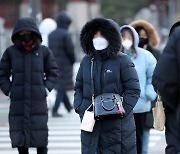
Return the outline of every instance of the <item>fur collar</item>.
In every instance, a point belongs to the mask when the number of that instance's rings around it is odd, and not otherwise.
[[[144,20],[137,20],[131,23],[129,24],[136,29],[138,27],[142,27],[147,31],[149,38],[149,45],[152,47],[157,47],[159,45],[160,41],[160,39],[156,30],[153,25],[148,22]]]
[[[95,50],[93,46],[92,40],[94,35],[97,31],[100,31],[104,37],[108,40],[109,44],[108,48],[107,46],[107,51],[109,56],[115,56],[120,51],[121,47],[121,37],[119,31],[115,25],[115,22],[111,20],[102,18],[96,18],[90,21],[85,24],[81,31],[80,37],[80,41],[82,48],[85,53],[85,54],[92,55],[94,50]]]

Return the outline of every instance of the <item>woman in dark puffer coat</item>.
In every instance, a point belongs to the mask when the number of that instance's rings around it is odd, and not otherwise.
[[[28,154],[28,147],[36,147],[38,154],[47,154],[48,134],[48,129],[47,125],[48,117],[48,113],[46,99],[47,93],[52,90],[57,80],[57,73],[58,69],[54,58],[52,54],[48,48],[44,46],[40,45],[42,40],[41,35],[35,22],[32,18],[29,17],[25,18],[20,18],[17,23],[13,31],[12,38],[13,45],[7,48],[2,57],[0,64],[0,87],[4,94],[10,97],[11,102],[10,105],[9,117],[10,133],[11,142],[13,148],[17,147],[20,154]]]
[[[121,46],[121,39],[120,34],[113,21],[102,18],[96,18],[86,23],[81,32],[80,41],[81,41],[81,45],[86,55],[82,60],[80,66],[76,79],[75,87],[74,106],[76,113],[78,113],[82,121],[82,119],[85,111],[92,103],[91,99],[92,95],[91,90],[91,81],[90,77],[91,71],[91,62],[92,56],[94,59],[94,65],[93,74],[95,89],[95,97],[101,94],[106,93],[115,93],[123,96],[123,106],[127,115],[123,118],[119,117],[111,117],[99,120],[96,120],[94,128],[92,133],[81,130],[81,142],[82,154],[96,154],[94,153],[103,154],[135,154],[136,152],[135,125],[132,111],[134,106],[135,106],[140,94],[140,88],[136,70],[135,71],[134,65],[128,56],[120,52]],[[101,41],[96,43],[95,38]],[[102,43],[101,46],[97,46],[97,43]]]

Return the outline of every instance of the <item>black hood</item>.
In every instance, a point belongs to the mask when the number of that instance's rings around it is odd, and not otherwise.
[[[34,32],[41,41],[42,43],[42,38],[37,25],[36,24],[35,20],[33,18],[29,17],[23,17],[25,18],[20,18],[17,22],[13,30],[13,31],[11,39],[14,44],[16,42],[14,41],[18,38],[16,37],[19,32],[22,31],[29,31]]]
[[[71,22],[71,18],[64,12],[59,13],[56,17],[57,27],[64,28],[64,29],[68,29],[69,26]]]
[[[170,28],[169,37],[175,29],[180,26],[180,21],[179,21],[175,23],[174,23],[172,27]]]
[[[90,21],[85,24],[81,31],[80,38],[81,45],[84,52],[87,54],[91,55],[95,49],[94,48],[92,40],[94,35],[97,31],[100,31],[104,37],[108,40],[109,44],[107,48],[108,54],[111,55],[117,55],[121,48],[121,38],[120,33],[117,27],[118,27],[116,23],[113,20],[101,18],[96,18]]]

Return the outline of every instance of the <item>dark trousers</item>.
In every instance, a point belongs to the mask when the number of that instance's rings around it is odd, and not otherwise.
[[[180,127],[177,122],[176,117],[176,112],[169,109],[165,109],[166,120],[165,127],[166,127],[165,132],[166,141],[167,145],[165,150],[166,154],[179,154],[180,152]]]
[[[37,154],[47,154],[48,149],[45,147],[41,148],[37,148]],[[20,147],[18,149],[19,154],[29,154],[28,148]]]
[[[66,91],[58,90],[57,93],[55,104],[53,108],[53,112],[52,110],[53,113],[57,112],[58,109],[62,100],[63,104],[64,102],[65,108],[66,108],[68,112],[70,112],[72,108],[72,106],[66,93]]]
[[[145,117],[146,113],[135,113],[134,116],[136,128],[136,138],[137,150],[137,154],[141,154],[142,152],[143,137],[143,134],[145,122]]]

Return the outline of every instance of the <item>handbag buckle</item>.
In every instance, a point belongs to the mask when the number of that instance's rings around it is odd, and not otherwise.
[[[104,103],[109,102],[109,101],[105,101],[103,97],[101,95],[100,100],[101,98],[102,107],[107,111],[112,111],[115,107],[116,104],[113,97],[112,99],[111,98],[107,98],[110,99],[110,102],[112,100],[112,102],[115,104],[110,108],[105,107]]]

